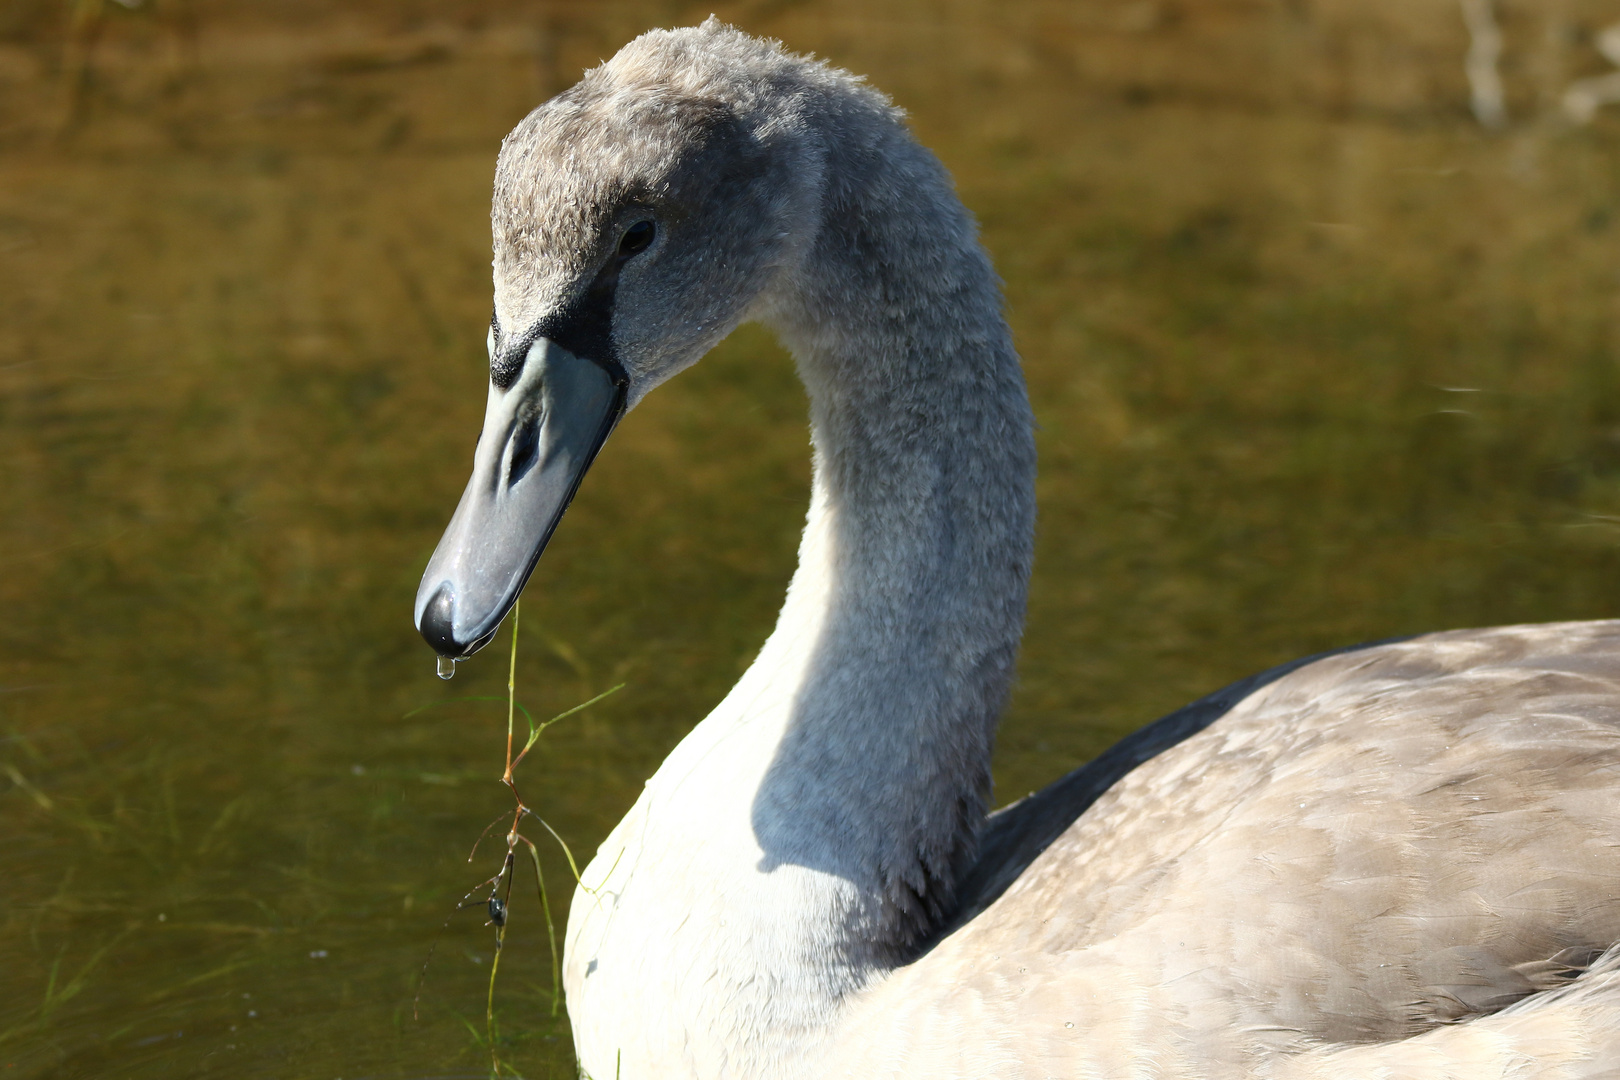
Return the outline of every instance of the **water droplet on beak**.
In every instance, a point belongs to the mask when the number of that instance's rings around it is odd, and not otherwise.
[[[437,657],[436,673],[441,679],[448,680],[454,677],[456,666],[456,660],[450,657],[442,656]]]

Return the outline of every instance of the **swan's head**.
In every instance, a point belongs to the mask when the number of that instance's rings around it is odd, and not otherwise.
[[[748,315],[805,246],[818,208],[818,153],[798,114],[807,88],[786,76],[796,69],[826,72],[710,20],[703,27],[644,35],[571,89],[533,111],[504,141],[497,166],[492,214],[494,245],[494,311],[488,340],[491,374],[487,409],[471,481],[424,575],[416,600],[416,626],[441,656],[463,657],[483,647],[515,601],[583,475],[621,416],[655,386],[694,362]]]

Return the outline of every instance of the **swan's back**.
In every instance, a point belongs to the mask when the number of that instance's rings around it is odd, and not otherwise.
[[[1452,1051],[1473,1062],[1455,1076],[1495,1076],[1498,1056],[1538,1075],[1554,1061],[1524,1058],[1505,1031],[1560,1043],[1565,1054],[1620,1070],[1620,990],[1606,962],[1584,974],[1620,936],[1620,622],[1596,622],[1443,633],[1324,658],[1264,685],[1207,728],[1127,773],[1092,805],[989,908],[875,993],[869,1015],[908,1031],[907,1073],[929,1073],[917,1053],[941,1052],[937,1075],[1127,1075],[1149,1063],[1159,1076],[1245,1075],[1284,1067],[1276,1052],[1317,1049],[1287,1067],[1364,1075],[1366,1069],[1417,1069],[1426,1052],[1442,1065]],[[1006,1044],[971,1051],[1004,1058],[967,1072],[949,1033],[975,1015],[971,1028],[1006,1031]],[[1615,1043],[1600,1057],[1593,1038]]]

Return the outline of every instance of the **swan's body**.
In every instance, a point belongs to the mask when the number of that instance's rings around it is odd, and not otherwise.
[[[672,753],[586,871],[569,917],[565,977],[579,1061],[593,1078],[994,1078],[1334,1076],[1595,1077],[1620,1073],[1620,969],[1604,954],[1620,934],[1620,623],[1573,624],[1442,634],[1336,654],[1245,681],[1166,719],[1043,793],[986,820],[989,751],[1021,630],[1033,523],[1031,418],[993,274],[943,170],[881,97],[846,75],[714,24],[647,35],[525,120],[505,143],[497,172],[491,404],[471,486],[422,584],[418,625],[443,654],[466,655],[492,634],[599,443],[622,412],[748,317],[771,324],[793,351],[811,397],[816,476],[799,565],[775,631],[735,690]]]

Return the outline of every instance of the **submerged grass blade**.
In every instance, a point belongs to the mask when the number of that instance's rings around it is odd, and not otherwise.
[[[495,701],[504,702],[508,700],[508,696],[500,695],[470,695],[446,699],[425,704],[402,715],[400,719],[407,719],[434,708],[458,703],[484,701]],[[534,723],[532,715],[522,703],[515,703],[516,710],[523,714],[532,727]]]
[[[50,797],[26,779],[18,769],[9,763],[2,763],[0,768],[8,777],[16,787],[27,795],[42,809],[48,812],[55,813],[55,803]]]
[[[52,967],[50,982],[40,1009],[40,1019],[42,1023],[59,1007],[82,991],[90,974],[119,942],[130,933],[131,929],[125,929],[102,945],[83,963],[72,977],[57,989],[56,979],[61,953]]]
[[[41,1000],[32,1018],[0,1032],[0,1046],[18,1037],[44,1029],[57,1009],[78,995],[85,987],[89,976],[113,948],[132,932],[127,927],[97,948],[72,976],[62,979],[62,964],[67,947],[63,946],[52,961]]]

